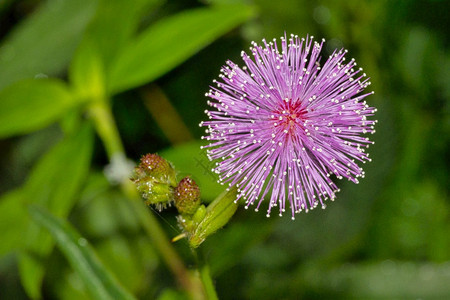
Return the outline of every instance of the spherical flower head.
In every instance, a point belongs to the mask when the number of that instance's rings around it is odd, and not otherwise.
[[[175,205],[177,209],[181,214],[185,214],[192,215],[194,214],[201,203],[200,194],[200,190],[198,186],[194,180],[187,176],[180,181],[175,189],[174,194]]]
[[[332,178],[345,178],[358,184],[358,177],[364,177],[364,173],[358,162],[371,161],[365,151],[372,142],[363,134],[374,133],[375,120],[369,120],[376,110],[363,100],[374,92],[364,93],[364,89],[371,83],[353,59],[345,63],[346,50],[336,50],[321,67],[320,54],[324,41],[318,43],[311,37],[305,39],[292,35],[289,39],[282,36],[280,49],[275,38],[272,42],[263,41],[263,46],[252,42],[252,57],[243,51],[241,56],[245,64],[242,68],[230,61],[221,69],[220,78],[206,95],[210,99],[207,104],[213,109],[205,111],[210,120],[199,124],[207,127],[205,139],[209,140],[208,157],[212,160],[217,160],[215,170],[221,183],[238,187],[237,201],[243,197],[247,208],[254,204],[257,212],[265,198],[269,200],[267,217],[276,206],[281,216],[289,203],[293,220],[295,213],[311,210],[320,204],[324,209],[326,199],[334,200],[338,189]]]

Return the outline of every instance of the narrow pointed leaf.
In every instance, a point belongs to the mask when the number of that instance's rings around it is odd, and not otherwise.
[[[82,34],[95,11],[97,1],[87,0],[67,0],[63,1],[53,0],[48,1],[42,1],[42,5],[32,15],[17,26],[6,38],[0,46],[0,89],[24,78],[33,78],[37,75],[45,75],[49,76],[58,74],[66,67],[78,43],[81,39]]]
[[[162,0],[139,0],[133,1],[132,6],[128,0],[99,0],[97,11],[92,21],[87,28],[85,38],[95,40],[103,64],[106,70],[114,60],[117,54],[127,43],[137,29],[144,14],[151,13],[153,9],[163,2]]]
[[[121,52],[111,70],[109,78],[109,90],[114,94],[149,82],[169,71],[222,35],[246,20],[254,14],[252,7],[241,5],[229,5],[216,7],[193,9],[162,20],[144,31]]]
[[[36,206],[31,206],[29,210],[33,220],[50,232],[52,236],[56,241],[58,247],[65,256],[75,271],[77,272],[93,299],[122,299],[126,300],[135,298],[130,293],[123,288],[108,270],[104,266],[98,258],[94,250],[84,238],[67,222],[57,218],[44,210]]]
[[[66,217],[75,203],[77,194],[89,170],[90,162],[93,146],[93,132],[91,126],[87,125],[80,128],[75,136],[69,136],[53,147],[38,163],[32,171],[30,176],[25,185],[23,195],[25,203],[38,203],[59,217]],[[53,247],[54,243],[50,235],[39,226],[34,223],[29,223],[24,233],[22,233],[24,250],[19,257],[19,267],[22,283],[26,291],[31,298],[40,298],[41,285],[45,272],[45,262]]]
[[[1,234],[0,251],[0,259],[5,255],[10,253],[19,249],[22,244],[22,236],[27,224],[27,220],[28,218],[24,204],[23,198],[23,189],[18,188],[0,197],[0,230]]]
[[[54,122],[70,109],[74,104],[67,88],[63,82],[53,79],[30,79],[18,82],[0,91],[0,138],[6,137],[19,134],[23,134],[40,129]]]
[[[74,89],[77,96],[83,99],[103,99],[104,95],[104,69],[98,48],[95,41],[85,38],[78,48],[69,69],[69,76],[71,84]]]

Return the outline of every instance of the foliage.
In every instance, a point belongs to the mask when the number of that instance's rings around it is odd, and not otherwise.
[[[328,298],[449,298],[450,260],[449,169],[445,159],[450,141],[450,64],[447,3],[443,1],[273,1],[267,0],[229,1],[95,0],[6,1],[0,8],[0,148],[1,158],[0,179],[0,296],[7,299],[48,298],[69,299],[144,298],[176,299],[187,297],[185,285],[170,275],[177,261],[165,261],[163,247],[150,237],[152,229],[161,224],[169,238],[179,235],[173,208],[163,212],[138,213],[127,180],[128,157],[136,162],[143,153],[157,152],[176,166],[179,179],[189,175],[199,184],[203,201],[210,202],[224,190],[211,170],[211,164],[200,147],[201,128],[197,125],[204,117],[205,102],[204,93],[226,58],[238,62],[241,49],[247,50],[250,40],[272,39],[287,33],[325,37],[328,52],[344,46],[370,77],[376,94],[367,100],[378,109],[376,143],[370,151],[373,162],[365,166],[366,176],[358,186],[339,183],[342,190],[329,208],[298,216],[294,222],[288,217],[266,219],[265,214],[239,209],[225,229],[209,237],[200,248],[209,263],[209,269],[221,299]],[[187,266],[196,265],[185,239],[172,244]],[[160,215],[157,223],[149,215]]]

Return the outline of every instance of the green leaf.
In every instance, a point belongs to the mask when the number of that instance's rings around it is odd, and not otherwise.
[[[159,277],[152,275],[148,276],[158,265],[159,258],[153,248],[152,242],[142,231],[140,224],[130,206],[128,198],[118,189],[110,184],[101,171],[91,171],[87,178],[78,202],[70,216],[70,222],[78,231],[95,240],[94,246],[96,253],[107,269],[113,272],[123,287],[132,292],[137,291],[141,293],[145,289],[155,290],[154,281],[160,281]],[[46,290],[57,290],[55,297],[59,299],[90,299],[80,277],[69,266],[69,270],[64,272],[62,269],[66,269],[61,266],[64,262],[59,261],[59,266],[52,265],[46,272],[45,283]],[[56,258],[52,254],[52,261]],[[63,272],[67,276],[61,276]]]
[[[114,60],[117,54],[128,42],[133,33],[136,31],[144,12],[150,13],[163,0],[135,0],[131,6],[128,0],[100,0],[96,14],[93,19],[86,32],[87,38],[95,41],[105,69],[107,69]]]
[[[103,99],[105,90],[104,83],[104,73],[102,61],[95,42],[89,39],[84,39],[77,50],[69,70],[69,78],[77,96],[83,99],[89,98],[92,99]]]
[[[79,41],[86,26],[91,19],[95,11],[96,5],[96,1],[88,0],[67,0],[63,1],[54,0],[42,2],[44,3],[34,14],[19,25],[6,39],[0,47],[0,89],[17,81],[26,78],[32,78],[37,75],[44,74],[48,76],[59,74],[67,65]]]
[[[79,130],[76,135],[67,137],[48,152],[34,168],[24,188],[24,197],[28,203],[38,203],[46,207],[54,214],[61,217],[66,217],[75,203],[77,193],[85,179],[89,169],[91,156],[93,148],[93,132],[91,126],[86,125]],[[40,298],[40,288],[45,271],[45,260],[52,250],[53,242],[49,234],[34,223],[30,223],[25,234],[25,250],[20,257],[19,266],[23,286],[31,298]]]
[[[0,258],[11,252],[19,249],[22,244],[23,234],[27,224],[28,218],[24,204],[23,189],[18,189],[3,195],[0,199],[0,230],[1,234],[0,253]]]
[[[182,145],[166,149],[158,154],[173,164],[175,169],[178,173],[177,177],[180,179],[190,174],[200,188],[202,200],[207,200],[211,201],[217,197],[219,193],[226,188],[222,185],[217,183],[218,177],[211,169],[215,166],[214,162],[209,161],[206,155],[206,150],[199,148],[206,143],[199,141],[193,141]]]
[[[63,115],[74,104],[66,87],[62,82],[54,79],[29,79],[14,84],[0,91],[0,138],[14,135],[27,133],[44,127],[55,121]]]
[[[105,71],[117,53],[128,41],[138,25],[143,9],[147,6],[155,6],[160,0],[140,0],[135,2],[134,5],[129,5],[129,1],[119,0],[101,0],[98,6],[97,12],[88,28],[85,36],[77,50],[69,70],[69,78],[79,97],[83,98],[100,99],[104,97],[105,89]]]
[[[135,299],[132,295],[122,287],[109,271],[103,265],[87,241],[67,222],[57,218],[44,210],[35,206],[31,206],[29,211],[34,221],[49,231],[60,249],[76,272],[78,273],[89,292],[94,299]]]
[[[162,20],[149,28],[142,33],[123,50],[112,67],[108,82],[109,90],[113,93],[117,93],[143,84],[152,81],[175,67],[217,38],[246,20],[254,14],[252,7],[241,5],[230,5],[217,7],[193,9]]]

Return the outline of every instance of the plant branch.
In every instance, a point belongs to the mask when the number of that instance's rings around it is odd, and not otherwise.
[[[131,200],[130,203],[134,212],[138,218],[145,231],[154,244],[164,262],[175,276],[178,282],[183,289],[187,291],[192,299],[204,299],[201,283],[186,267],[181,259],[173,247],[168,238],[155,217],[142,202],[133,184],[125,177],[121,182],[120,186],[125,195]],[[101,99],[92,103],[88,109],[90,116],[93,120],[97,131],[104,145],[110,162],[115,155],[121,155],[125,157],[124,149],[116,126],[114,120],[111,109],[108,103],[105,99]]]

